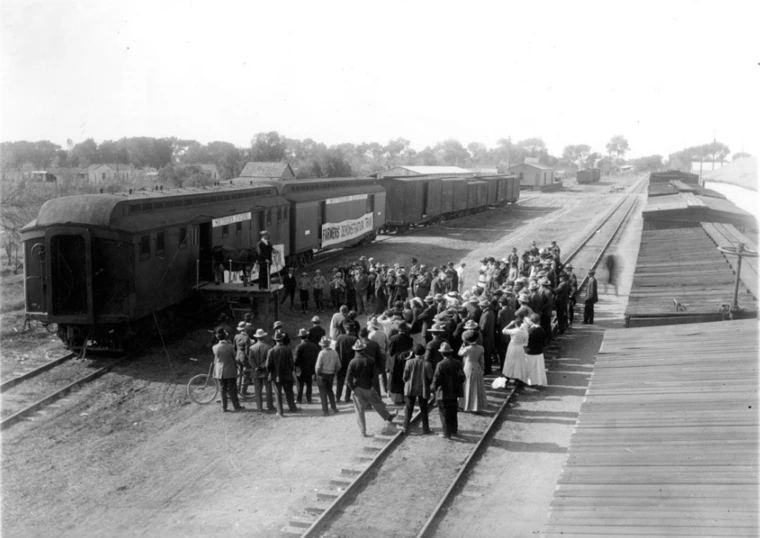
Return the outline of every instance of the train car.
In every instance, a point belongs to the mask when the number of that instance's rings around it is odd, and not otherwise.
[[[121,194],[77,195],[48,200],[41,208],[37,219],[22,229],[25,258],[25,298],[27,314],[33,319],[57,324],[59,336],[70,349],[123,350],[135,345],[137,337],[153,331],[153,315],[191,297],[199,280],[212,280],[213,252],[215,245],[237,250],[255,247],[260,229],[267,227],[276,248],[284,255],[288,254],[289,202],[280,196],[272,185],[175,189]]]
[[[488,183],[484,181],[472,179],[468,181],[467,188],[467,212],[470,214],[482,211],[487,208],[488,196]]]
[[[385,177],[378,180],[386,191],[386,206],[385,225],[381,232],[404,232],[414,225],[435,223],[439,220],[441,213],[442,182],[440,177],[415,176],[413,177]]]
[[[577,183],[583,184],[587,184],[600,181],[601,175],[600,169],[595,168],[593,169],[589,169],[581,170],[577,171],[576,175]]]
[[[506,183],[506,202],[510,203],[514,203],[518,201],[520,197],[520,183],[518,178],[514,175],[505,175]]]
[[[484,181],[486,184],[486,203],[490,206],[496,206],[503,202],[503,193],[500,192],[500,188],[502,184],[501,178],[497,176],[478,176],[476,179]]]
[[[276,182],[279,192],[290,203],[291,213],[290,254],[286,260],[289,265],[301,265],[311,260],[317,251],[328,248],[344,248],[363,242],[374,240],[379,229],[385,226],[386,191],[374,179],[364,178],[326,178],[322,179],[280,180]]]
[[[466,214],[468,207],[468,185],[469,179],[462,177],[448,177],[442,179],[441,214],[443,219],[449,219],[458,217]]]

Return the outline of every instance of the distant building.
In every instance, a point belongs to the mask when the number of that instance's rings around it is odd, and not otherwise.
[[[470,177],[476,175],[473,171],[455,166],[398,166],[376,173],[377,178],[415,176],[421,175],[432,176],[466,176]]]
[[[55,182],[57,179],[56,175],[48,171],[31,171],[29,179],[32,181],[41,182]]]
[[[292,168],[288,163],[278,162],[248,162],[238,177],[253,179],[265,180],[292,179],[296,177]]]
[[[93,184],[123,180],[128,180],[133,178],[135,172],[133,166],[129,164],[108,163],[102,164],[93,164],[88,167],[87,171],[88,177],[88,181]]]
[[[201,169],[210,179],[214,181],[219,181],[220,177],[218,170],[215,164],[211,163],[212,164],[200,164],[194,165]]]
[[[497,168],[470,168],[469,170],[479,176],[493,175],[497,175],[499,173]]]
[[[536,189],[553,184],[555,180],[553,168],[542,164],[538,163],[536,158],[536,162],[526,162],[522,164],[514,165],[510,167],[509,172],[519,178],[521,188],[534,188]]]

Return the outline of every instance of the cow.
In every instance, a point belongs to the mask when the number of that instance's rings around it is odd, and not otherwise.
[[[212,257],[214,268],[215,283],[219,285],[223,279],[223,274],[224,270],[229,270],[242,273],[243,281],[243,286],[247,286],[250,282],[250,276],[254,266],[260,260],[257,251],[252,248],[233,248],[219,245],[212,248]]]

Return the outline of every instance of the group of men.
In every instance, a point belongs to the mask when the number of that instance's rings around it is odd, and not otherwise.
[[[545,335],[550,339],[552,316],[555,311],[559,333],[571,327],[578,284],[572,265],[561,263],[560,250],[555,241],[548,248],[538,248],[535,243],[520,257],[514,248],[509,256],[500,260],[490,257],[482,260],[477,283],[464,292],[464,262],[456,269],[453,263],[429,269],[413,258],[409,273],[398,265],[390,266],[362,257],[347,270],[336,270],[332,282],[338,281],[339,294],[330,286],[331,304],[336,311],[325,330],[319,315],[311,318],[312,327],[299,329],[294,343],[280,320],[275,323],[271,335],[243,320],[238,327],[238,333],[230,342],[243,378],[239,388],[244,396],[253,383],[258,411],[263,409],[263,393],[267,394],[267,410],[274,411],[273,396],[275,392],[277,414],[284,415],[283,395],[291,412],[300,411],[295,402],[312,402],[312,380],[316,380],[323,413],[338,412],[337,402],[353,400],[361,433],[366,434],[364,410],[372,407],[389,423],[394,417],[382,401],[383,391],[394,403],[407,405],[405,432],[415,403],[423,410],[423,432],[430,432],[427,416],[427,400],[432,392],[436,395],[445,437],[456,436],[457,399],[461,396],[464,375],[461,362],[456,356],[466,331],[474,331],[485,352],[485,376],[503,360],[510,339],[501,331],[520,313],[524,318],[536,314]],[[318,313],[325,310],[320,291],[326,289],[319,269],[312,278],[305,272],[296,281],[302,312],[307,312],[309,292],[313,293]],[[593,305],[597,300],[596,283],[591,270],[583,323],[593,323]],[[358,319],[362,313],[370,314],[364,328]],[[294,297],[286,280],[286,299]]]

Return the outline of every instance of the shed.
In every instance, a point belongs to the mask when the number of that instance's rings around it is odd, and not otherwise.
[[[109,163],[104,163],[100,164],[92,164],[87,168],[88,177],[88,181],[93,184],[117,181],[128,180],[134,178],[134,168],[131,164]]]
[[[514,174],[518,177],[521,188],[531,188],[536,189],[545,186],[554,184],[554,168],[538,163],[523,163],[509,167],[510,174]]]

